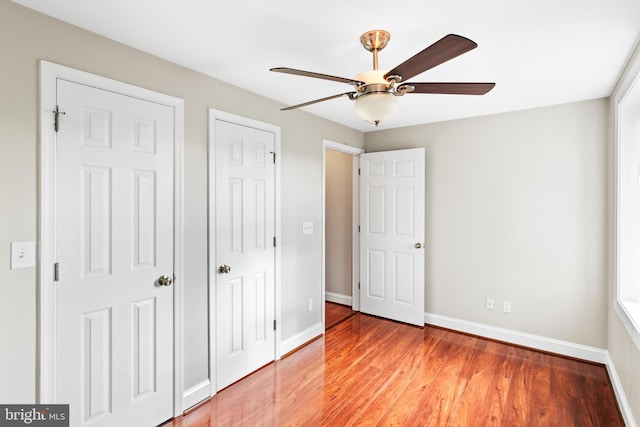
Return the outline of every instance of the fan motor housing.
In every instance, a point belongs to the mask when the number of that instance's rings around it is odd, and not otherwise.
[[[392,88],[393,84],[386,80],[384,76],[388,70],[368,70],[357,75],[355,79],[366,83],[358,87],[356,87],[357,91],[362,94],[377,93],[386,93]]]

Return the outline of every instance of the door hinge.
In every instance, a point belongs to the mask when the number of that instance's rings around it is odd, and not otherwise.
[[[358,168],[358,173],[359,177],[361,174],[361,170],[362,169]]]
[[[360,281],[358,284],[358,288],[360,291]]]
[[[276,236],[274,236],[273,239],[273,247],[276,247]]]
[[[358,225],[358,232],[361,232],[360,225]]]
[[[276,321],[274,318],[273,323],[273,329],[275,332],[276,328]]]
[[[60,281],[59,280],[59,263],[55,262],[57,263],[54,263],[54,282]]]
[[[66,113],[59,110],[59,106],[57,104],[56,107],[54,111],[54,128],[55,132],[58,132],[59,128],[59,114],[66,115]]]

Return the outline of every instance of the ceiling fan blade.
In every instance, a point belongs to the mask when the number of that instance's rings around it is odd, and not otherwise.
[[[313,72],[295,69],[284,67],[277,67],[275,68],[271,68],[270,71],[302,76],[315,78],[333,81],[345,83],[360,86],[365,84],[364,82],[352,79],[335,76]]]
[[[397,75],[402,77],[402,81],[406,81],[411,78],[425,71],[456,57],[477,47],[476,43],[464,37],[453,34],[449,34],[386,73],[384,77],[386,79],[390,76]]]
[[[401,92],[403,87],[408,87],[406,93],[446,94],[484,95],[495,87],[495,83],[448,83],[406,83],[398,86],[398,90]],[[414,90],[410,90],[412,86]]]
[[[347,96],[351,99],[353,99],[357,92],[348,92],[323,98],[310,101],[281,109],[281,111],[287,111],[303,107],[317,103],[345,96]]]

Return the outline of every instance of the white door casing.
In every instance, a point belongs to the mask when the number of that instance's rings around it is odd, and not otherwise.
[[[367,153],[360,155],[360,252],[360,279],[361,283],[360,308],[362,312],[417,325],[424,326],[424,266],[425,152],[423,148]]]
[[[277,235],[276,202],[276,155],[279,132],[271,126],[231,116],[234,122],[220,120],[221,112],[212,112],[211,136],[213,141],[211,165],[216,169],[211,175],[215,184],[210,187],[216,191],[210,195],[215,214],[212,223],[213,234],[211,244],[215,249],[210,260],[210,272],[214,313],[215,335],[212,341],[212,364],[215,374],[214,391],[218,391],[279,357],[277,349],[278,336],[273,324],[279,316],[277,312],[277,254],[275,240]]]
[[[182,122],[182,101],[95,76],[43,62],[43,113],[50,113],[58,104],[64,115],[59,117],[59,133],[52,135],[47,127],[53,125],[52,115],[42,124],[43,143],[55,144],[44,149],[42,173],[51,178],[42,190],[41,281],[41,376],[40,402],[69,403],[73,425],[131,425],[156,424],[174,416],[181,405],[176,388],[181,388],[180,352],[174,351],[174,327],[178,323],[180,295],[178,286],[159,286],[158,277],[181,274],[181,226],[174,226],[181,218],[180,188],[174,191],[174,185],[179,184]],[[59,264],[59,280],[55,282],[45,272],[52,271],[53,261]],[[55,95],[52,103],[48,91],[53,82]]]

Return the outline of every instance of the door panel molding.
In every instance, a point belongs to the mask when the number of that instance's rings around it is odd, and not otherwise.
[[[55,403],[55,320],[54,288],[55,202],[55,151],[56,133],[54,129],[54,112],[56,108],[56,86],[58,80],[64,80],[168,106],[173,109],[174,131],[174,249],[173,253],[175,281],[174,286],[174,368],[174,403],[173,412],[175,416],[182,414],[183,362],[182,311],[183,273],[183,152],[184,130],[184,100],[168,95],[46,61],[40,61],[39,146],[38,244],[39,256],[37,276],[39,302],[38,311],[38,378],[37,399],[38,403]],[[64,124],[64,116],[60,115],[60,122]]]
[[[282,340],[281,329],[282,322],[281,313],[281,163],[280,159],[281,153],[281,130],[279,126],[210,108],[209,113],[209,133],[208,137],[209,143],[209,205],[209,217],[208,221],[209,233],[209,258],[210,297],[209,301],[210,311],[210,322],[209,326],[210,344],[209,370],[210,374],[209,382],[210,396],[216,394],[216,379],[214,375],[216,368],[216,313],[212,310],[216,308],[215,293],[212,289],[218,273],[216,261],[217,257],[215,236],[216,224],[216,201],[215,192],[216,184],[215,155],[216,133],[216,123],[224,122],[274,133],[275,153],[276,158],[274,183],[275,195],[274,203],[275,211],[274,233],[276,238],[275,257],[275,272],[274,276],[275,294],[275,302],[274,306],[276,323],[274,356],[277,361],[282,355],[281,338]],[[200,389],[205,389],[204,384],[201,384]],[[203,396],[200,392],[197,396]]]

